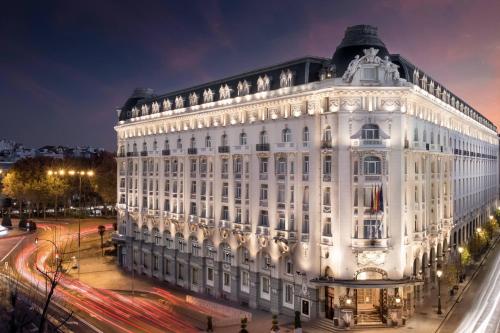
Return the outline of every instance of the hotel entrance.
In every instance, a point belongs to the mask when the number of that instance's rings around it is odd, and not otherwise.
[[[356,304],[357,324],[360,325],[380,324],[383,320],[386,311],[387,289],[369,288],[361,288],[359,289],[355,289],[356,300]]]

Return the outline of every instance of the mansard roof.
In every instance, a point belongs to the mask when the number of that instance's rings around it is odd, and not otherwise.
[[[329,62],[328,58],[309,56],[258,69],[188,88],[175,91],[160,95],[154,95],[151,89],[136,89],[133,94],[127,101],[123,107],[118,120],[123,120],[131,118],[131,114],[126,114],[134,107],[139,109],[144,105],[148,105],[156,101],[161,105],[163,101],[167,99],[173,104],[176,97],[181,96],[185,102],[185,106],[189,106],[189,97],[192,93],[196,93],[198,97],[202,96],[205,90],[211,89],[215,96],[218,96],[220,87],[227,84],[233,91],[231,97],[237,96],[236,89],[239,82],[247,81],[250,86],[248,94],[252,94],[257,93],[257,80],[261,77],[266,76],[270,78],[270,86],[268,90],[280,89],[280,76],[282,72],[290,70],[293,73],[294,81],[293,85],[299,85],[319,80],[318,72]],[[214,98],[215,101],[220,98]],[[172,109],[176,108],[172,105]]]
[[[355,25],[347,28],[343,39],[336,49],[331,59],[309,56],[262,68],[188,88],[160,95],[155,95],[152,89],[137,88],[119,111],[119,120],[126,120],[134,117],[133,110],[138,111],[140,115],[173,110],[190,106],[191,99],[197,104],[204,104],[203,95],[209,89],[215,97],[213,101],[237,96],[237,86],[245,81],[249,86],[244,95],[258,93],[257,81],[261,78],[265,77],[269,78],[269,86],[264,90],[274,90],[283,87],[280,78],[284,72],[289,73],[293,76],[293,85],[299,85],[320,80],[322,73],[328,73],[328,78],[341,77],[353,59],[357,56],[362,56],[365,50],[372,48],[377,50],[377,56],[383,59],[387,56],[391,62],[397,65],[400,78],[416,85],[455,108],[469,117],[494,131],[498,130],[496,126],[465,102],[404,57],[398,54],[390,54],[383,41],[379,38],[376,27],[368,25]],[[175,106],[177,98],[181,102],[179,106]],[[168,109],[165,109],[164,101],[168,101],[167,105]],[[218,92],[226,89],[223,95]],[[152,110],[154,104],[156,109]]]

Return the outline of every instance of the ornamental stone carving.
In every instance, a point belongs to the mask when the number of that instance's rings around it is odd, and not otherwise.
[[[145,104],[143,106],[142,104],[141,111],[141,115],[143,116],[147,115],[149,111],[149,107]]]
[[[227,84],[223,84],[225,85],[221,85],[221,86],[219,89],[219,100],[229,99],[231,97],[231,93],[232,89],[231,90]]]
[[[152,113],[158,113],[160,108],[160,107],[157,101],[154,101],[152,104]]]
[[[363,72],[363,80],[372,81],[377,80],[379,76],[378,71],[381,68],[384,72],[384,80],[387,81],[399,82],[400,77],[398,69],[400,67],[391,62],[387,55],[383,60],[377,55],[380,50],[373,48],[363,49],[364,55],[361,57],[358,55],[350,62],[347,69],[343,75],[342,80],[347,83],[351,83],[354,77],[359,71],[362,68],[366,68],[366,72]]]
[[[171,102],[168,98],[163,100],[163,111],[167,111],[171,110],[172,104]]]
[[[342,109],[344,110],[351,111],[355,111],[361,108],[361,99],[359,98],[342,98],[340,104]]]
[[[214,95],[213,91],[209,88],[207,89],[205,89],[203,93],[203,97],[204,103],[208,103],[213,102],[213,95]]]
[[[339,111],[340,107],[340,99],[338,98],[331,98],[329,101],[329,111],[331,112],[335,112]]]
[[[250,91],[250,84],[245,80],[241,81],[240,81],[237,86],[237,95],[240,96],[248,95]]]
[[[293,79],[294,75],[292,71],[289,69],[285,70],[282,70],[280,76],[280,87],[282,88],[287,87],[291,87],[293,84]]]
[[[198,95],[194,92],[189,95],[189,100],[190,106],[194,106],[198,104],[198,99],[199,99]]]
[[[357,254],[358,265],[362,266],[375,265],[377,266],[382,265],[385,263],[385,253],[381,251],[364,251]]]
[[[132,117],[137,117],[139,114],[139,110],[138,108],[134,106],[132,109]]]
[[[302,105],[300,104],[292,104],[291,107],[291,112],[293,116],[298,117],[302,114]]]
[[[401,101],[398,99],[391,98],[387,99],[382,99],[381,102],[381,108],[385,111],[392,111],[399,110],[401,106]]]
[[[184,98],[181,96],[177,96],[175,99],[175,106],[177,109],[185,107],[184,106]]]
[[[271,80],[269,76],[265,75],[263,77],[261,76],[260,75],[257,81],[257,91],[260,92],[266,91],[270,90],[270,82]]]

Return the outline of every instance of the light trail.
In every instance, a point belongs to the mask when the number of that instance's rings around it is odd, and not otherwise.
[[[486,280],[484,281],[471,309],[470,309],[462,320],[460,325],[456,331],[458,333],[468,333],[472,332],[477,333],[496,333],[500,322],[500,255],[498,255],[493,266],[488,275]]]
[[[116,331],[128,333],[141,332],[181,332],[192,333],[199,331],[189,320],[183,320],[168,304],[189,308],[204,314],[209,314],[207,310],[188,303],[181,298],[159,288],[154,288],[152,293],[164,302],[160,303],[157,299],[153,300],[136,297],[126,296],[110,290],[94,288],[64,274],[59,281],[59,286],[55,291],[54,296],[58,301],[62,301],[108,325],[113,327]],[[48,261],[55,250],[51,243],[39,242],[38,247],[31,243],[27,244],[20,250],[15,259],[15,267],[21,276],[42,292],[46,282],[44,277],[33,267],[37,267],[48,272],[51,268]],[[56,243],[60,244],[77,239],[77,233],[69,234],[69,229],[63,225],[57,225],[62,240]],[[85,236],[96,233],[95,227],[86,227],[81,229],[81,235]],[[39,226],[49,232],[52,225],[43,223]],[[30,267],[30,259],[34,254],[35,260],[34,266]],[[112,228],[112,224],[106,224],[108,230]]]

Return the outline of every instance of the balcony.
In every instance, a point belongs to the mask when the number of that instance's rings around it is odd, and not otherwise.
[[[321,142],[321,149],[331,150],[333,147],[333,145],[331,141],[323,140]]]
[[[290,242],[293,242],[297,240],[297,232],[293,230],[278,230],[277,233],[276,237],[279,238],[285,239]]]
[[[268,178],[268,174],[266,173],[260,173],[259,175],[259,179],[262,180],[267,180]]]
[[[328,235],[330,236],[321,236],[321,244],[331,246],[333,245],[333,240],[332,236]]]
[[[351,146],[353,147],[366,148],[387,148],[388,146],[388,140],[382,139],[351,139]]]
[[[352,239],[352,248],[357,249],[371,249],[375,248],[386,249],[389,247],[389,238],[380,238],[376,239],[376,238],[371,239],[353,238]]]
[[[257,226],[257,229],[256,234],[259,235],[270,235],[270,231],[268,226]]]
[[[382,180],[382,176],[380,175],[365,175],[364,178],[364,183],[374,183],[372,182],[380,183]]]
[[[285,152],[296,151],[296,147],[295,143],[289,142],[280,142],[282,143],[278,143],[274,144],[274,146],[273,151],[280,152]]]
[[[230,153],[230,147],[228,146],[219,146],[218,148],[218,152],[221,153],[227,154]]]
[[[138,152],[136,151],[132,151],[134,152],[127,152],[127,157],[136,157],[138,156]]]
[[[259,200],[259,206],[262,207],[267,207],[268,205],[268,201],[266,200]]]
[[[330,174],[323,174],[323,182],[331,182],[332,179]]]
[[[140,156],[148,156],[148,152],[146,151],[141,151],[140,154]]]
[[[235,145],[237,146],[233,146],[233,150],[235,153],[246,154],[250,153],[250,146],[246,145]]]
[[[191,155],[196,155],[197,153],[197,148],[188,148],[188,154]]]
[[[210,147],[203,147],[205,148],[200,148],[200,154],[213,154],[214,152],[214,148]]]
[[[231,221],[225,220],[220,220],[219,223],[219,228],[231,229],[232,228],[232,224]]]
[[[256,144],[256,151],[270,151],[270,144],[266,143],[262,143],[260,144]]]
[[[117,152],[117,157],[122,158],[122,157],[126,157],[126,156],[125,152],[119,152],[118,154]]]

